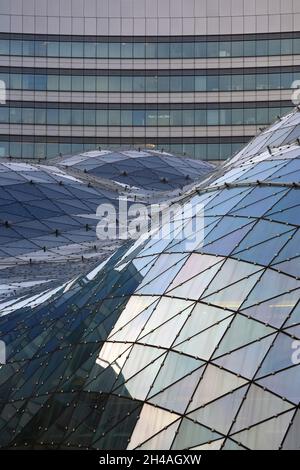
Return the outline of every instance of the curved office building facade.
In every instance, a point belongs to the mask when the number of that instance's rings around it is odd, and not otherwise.
[[[192,0],[60,0],[53,2],[46,0],[0,0],[0,82],[6,93],[1,98],[0,111],[0,155],[27,158],[41,158],[79,152],[98,147],[157,147],[174,152],[214,161],[223,160],[240,148],[263,127],[292,108],[291,96],[293,83],[300,78],[300,4],[295,1]]]

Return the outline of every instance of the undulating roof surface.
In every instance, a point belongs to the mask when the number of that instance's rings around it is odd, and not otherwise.
[[[134,200],[134,188],[129,187],[133,180],[131,175],[126,189],[117,180],[122,180],[121,171],[129,175],[137,167],[144,168],[136,181],[139,200],[147,197],[150,185],[153,189],[168,190],[172,188],[179,188],[180,184],[189,184],[196,179],[200,179],[214,169],[213,165],[163,154],[149,156],[144,152],[126,152],[117,155],[109,151],[96,151],[78,156],[70,157],[61,166],[62,160],[58,159],[50,164],[23,163],[7,160],[0,162],[0,277],[4,284],[0,285],[0,298],[21,289],[36,285],[55,278],[64,279],[84,269],[82,263],[79,269],[74,263],[80,263],[83,256],[88,268],[93,261],[108,255],[120,242],[98,240],[96,236],[96,226],[100,219],[96,215],[97,207],[103,203],[110,203],[117,207],[120,197],[125,196]],[[164,184],[165,173],[159,174],[159,169],[171,168],[169,162],[177,162],[178,170],[174,169],[173,174],[169,172]],[[138,163],[141,160],[147,162],[150,167],[149,171],[145,171],[146,167]],[[83,162],[86,162],[88,171],[84,171]],[[104,155],[99,159],[98,154]],[[81,164],[75,165],[79,160]]]
[[[202,204],[204,208],[204,236],[193,241],[179,236],[190,218],[179,223],[170,238],[139,240],[129,247],[123,247],[90,274],[34,298],[27,296],[3,306],[0,321],[1,339],[7,343],[8,363],[0,369],[1,422],[0,443],[2,448],[180,449],[300,449],[300,367],[294,343],[300,339],[299,195],[300,147],[296,141],[289,146],[271,149],[229,162],[216,174],[181,198],[181,204]],[[293,120],[296,129],[300,113],[296,112],[267,131],[271,137],[288,120]]]
[[[126,185],[149,190],[167,190],[180,188],[196,180],[201,176],[213,171],[214,167],[211,163],[184,158],[179,158],[169,153],[152,150],[145,150],[111,151],[105,150],[93,151],[84,153],[74,156],[64,158],[61,163],[62,165],[83,171],[96,176],[116,181]]]

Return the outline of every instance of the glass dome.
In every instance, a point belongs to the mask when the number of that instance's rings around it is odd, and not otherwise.
[[[180,199],[181,204],[202,204],[204,221],[203,237],[194,243],[178,235],[191,220],[187,219],[175,227],[171,239],[141,239],[121,249],[90,274],[35,298],[29,296],[3,306],[0,321],[1,339],[7,343],[8,363],[0,369],[1,419],[0,445],[5,448],[174,449],[299,449],[300,353],[300,321],[299,204],[300,146],[296,139],[300,136],[300,113],[296,110],[266,131],[268,142],[260,136],[214,174],[193,188]],[[285,144],[287,122],[294,139]]]

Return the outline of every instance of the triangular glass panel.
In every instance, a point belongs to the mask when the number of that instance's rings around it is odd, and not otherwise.
[[[185,341],[172,348],[185,354],[188,354],[200,359],[207,360],[211,357],[216,347],[224,333],[229,324],[231,320],[231,317],[225,319],[218,324],[196,335],[191,337]]]
[[[206,443],[210,443],[213,441],[218,440],[223,437],[219,433],[214,432],[207,428],[191,421],[185,418],[183,419],[177,433],[176,438],[172,446],[172,450],[176,450],[187,449]]]
[[[188,415],[192,419],[197,421],[202,424],[223,434],[227,434],[233,423],[238,410],[247,391],[247,385],[246,385],[214,401],[203,407],[199,408]]]
[[[261,339],[266,336],[274,332],[275,330],[260,323],[253,320],[247,318],[239,314],[237,314],[231,323],[229,328],[224,335],[222,339],[215,352],[214,357],[219,357],[238,348],[244,347],[245,345]]]
[[[208,365],[197,388],[195,392],[191,403],[188,409],[189,412],[194,410],[199,407],[204,405],[246,384],[248,382],[244,379],[219,368],[213,365]]]
[[[277,397],[273,394],[253,384],[248,391],[245,399],[240,409],[230,432],[231,434],[242,429],[244,429],[278,415],[294,407],[293,405]]]
[[[170,385],[176,382],[190,373],[194,370],[199,368],[204,362],[191,357],[187,356],[171,351],[166,355],[166,357],[151,389],[150,396],[152,396],[168,387]]]
[[[168,427],[168,426],[179,418],[179,416],[175,414],[150,405],[145,403],[143,407],[139,418],[131,436],[127,449],[131,450],[141,446],[141,444]],[[147,423],[147,426],[144,424]]]
[[[185,377],[169,387],[162,392],[148,399],[148,401],[161,407],[170,409],[178,413],[183,414],[186,408],[204,370],[202,366],[200,368]]]
[[[271,375],[265,378],[257,380],[257,383],[280,396],[285,398],[298,405],[300,398],[300,364],[295,366],[281,372],[276,373],[275,375]]]
[[[249,429],[233,435],[232,437],[250,449],[261,450],[278,450],[284,437],[290,421],[294,412],[290,411],[277,417]]]
[[[233,372],[249,379],[253,377],[265,355],[275,338],[275,334],[267,337],[259,341],[257,341],[243,348],[237,350],[231,353],[214,360],[214,363],[219,365]]]

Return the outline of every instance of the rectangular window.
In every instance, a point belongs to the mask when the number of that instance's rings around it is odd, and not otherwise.
[[[112,126],[120,126],[120,110],[109,110],[109,125]]]
[[[58,91],[59,89],[59,75],[47,75],[47,90],[50,91]]]
[[[157,43],[152,43],[146,43],[145,46],[146,58],[153,59],[153,58],[157,58],[158,55],[157,48],[158,47]]]
[[[231,90],[235,91],[239,91],[243,90],[244,86],[244,76],[242,75],[232,75],[231,78]]]
[[[59,110],[57,109],[52,108],[48,108],[47,111],[47,124],[50,125],[58,125],[59,121],[59,113],[58,115]]]
[[[183,82],[182,85],[182,91],[185,92],[193,92],[195,89],[195,77],[192,75],[188,75],[190,76],[184,76]]]
[[[257,111],[256,116],[256,124],[262,124],[264,125],[269,124],[269,112],[268,108],[259,108],[255,111]]]
[[[23,74],[23,81],[22,85],[24,90],[34,90],[34,82],[35,76],[30,74]]]
[[[293,39],[293,53],[296,54],[300,54],[300,38],[297,38]]]
[[[268,50],[268,41],[264,40],[259,40],[257,41],[256,42],[256,55],[259,56],[267,56],[269,51]]]
[[[133,78],[130,76],[122,76],[121,79],[121,92],[132,92],[133,82]]]
[[[244,56],[249,57],[254,57],[256,54],[256,43],[253,39],[253,41],[244,41]]]
[[[47,90],[47,75],[35,75],[35,90]]]
[[[0,40],[0,55],[9,55],[10,53],[9,48],[9,44],[10,44],[8,40]]]
[[[47,56],[50,57],[59,57],[60,55],[60,43],[58,42],[52,42],[52,41],[47,43]]]
[[[182,111],[182,125],[185,126],[194,126],[194,110],[187,110],[187,109]]]
[[[170,124],[170,112],[166,110],[159,110],[157,113],[157,125],[160,126],[169,126]]]
[[[107,126],[108,124],[108,111],[104,109],[102,109],[96,111],[96,125],[99,126]]]
[[[120,92],[121,88],[121,83],[120,76],[110,76],[109,79],[109,91],[112,92]]]
[[[146,79],[146,91],[149,92],[157,92],[158,90],[158,77],[156,76],[147,76]]]
[[[35,48],[34,52],[35,56],[42,57],[46,57],[47,55],[47,49],[48,43],[45,41],[35,41]]]
[[[76,126],[77,125],[82,126],[84,121],[83,120],[83,110],[79,109],[73,109],[71,110],[72,120],[72,125]]]
[[[141,58],[145,58],[145,45],[146,44],[137,42],[133,44],[133,57],[138,59]]]
[[[229,143],[224,143],[219,146],[219,156],[221,160],[224,160],[228,158],[231,154],[231,144]]]
[[[220,158],[220,148],[219,144],[208,144],[207,147],[207,158],[210,160],[219,160]]]
[[[217,42],[208,42],[207,45],[207,57],[209,57],[214,58],[219,57],[219,43]]]
[[[177,42],[179,43],[174,42],[176,43],[170,43],[170,58],[181,58],[182,56],[182,43]]]
[[[99,92],[108,92],[108,76],[97,76],[96,79],[96,91]]]
[[[256,88],[256,78],[257,76],[253,74],[248,74],[244,75],[244,90],[255,90]]]
[[[281,42],[281,54],[286,55],[292,55],[293,53],[293,43],[292,39],[282,39]]]
[[[244,42],[242,41],[233,41],[231,45],[232,47],[231,55],[234,57],[243,57],[244,55]]]
[[[220,109],[219,112],[219,125],[225,125],[230,126],[232,123],[232,110],[230,109]]]
[[[34,41],[23,41],[23,55],[26,56],[34,56],[35,52],[35,45]]]
[[[211,125],[214,126],[219,125],[219,110],[207,110],[207,125]]]
[[[29,159],[33,157],[35,149],[34,150],[34,145],[33,143],[23,142],[22,145],[22,157],[25,158],[29,158]]]
[[[57,156],[59,153],[59,144],[57,143],[48,143],[46,144],[47,152],[47,157],[49,158]]]
[[[208,76],[207,79],[207,91],[219,91],[219,76]]]
[[[45,125],[46,123],[46,109],[38,108],[36,108],[35,111],[35,123],[38,125]]]
[[[164,58],[168,59],[170,56],[170,44],[168,43],[158,43],[158,58]]]
[[[169,78],[168,76],[159,76],[158,79],[158,91],[161,92],[168,92],[170,91],[170,87]]]
[[[195,91],[206,91],[207,87],[207,77],[205,76],[195,76]]]
[[[243,125],[243,109],[232,109],[232,125]]]
[[[0,123],[8,124],[9,122],[9,108],[7,107],[1,106],[0,119]]]
[[[170,79],[170,91],[173,92],[180,92],[182,91],[182,87],[183,77],[179,76],[171,76]]]
[[[59,124],[62,125],[70,125],[72,124],[71,115],[71,109],[60,109],[59,112]]]
[[[21,108],[10,108],[10,123],[13,124],[17,124],[21,123]]]
[[[171,110],[170,113],[170,126],[182,126],[182,110]]]
[[[113,59],[114,58],[120,58],[120,51],[121,53],[120,47],[120,43],[116,43],[110,42],[109,45],[109,58]]]
[[[300,79],[299,72],[294,73],[290,72],[292,73],[284,73],[280,75],[281,87],[281,89],[290,89],[294,80],[298,80]]]
[[[21,158],[22,154],[22,144],[20,143],[15,143],[11,142],[10,145],[10,155],[17,158]]]
[[[145,92],[145,77],[141,76],[134,76],[133,79],[133,91],[136,92]]]
[[[72,43],[70,42],[60,42],[59,45],[60,50],[59,53],[60,57],[72,58]]]
[[[101,42],[97,43],[97,53],[96,57],[99,58],[108,58],[108,43],[104,43]]]
[[[195,46],[194,42],[189,42],[185,43],[185,41],[182,46],[182,57],[185,58],[194,58],[195,56]]]
[[[146,111],[146,125],[149,126],[157,126],[158,122],[158,111],[154,110],[150,110]]]
[[[133,44],[131,43],[121,43],[121,58],[132,58],[133,56]]]
[[[96,90],[96,77],[94,76],[84,76],[84,91],[89,92],[95,92]]]
[[[272,56],[280,55],[281,53],[281,40],[269,40],[269,55]]]
[[[202,109],[198,109],[200,110],[195,110],[195,126],[206,126],[207,122],[206,117],[207,117],[206,110]]]
[[[280,107],[275,107],[277,108],[269,108],[269,121],[267,122],[271,123],[276,120],[278,116],[281,116],[282,112]]]
[[[145,126],[145,111],[135,110],[133,112],[133,126]]]
[[[57,79],[59,79],[59,90],[62,91],[66,91],[70,92],[71,90],[71,76],[69,75],[61,75],[58,77],[57,75]]]
[[[207,156],[207,144],[195,144],[195,148],[194,152],[195,152],[194,154],[196,158],[202,160],[206,160]]]
[[[83,85],[84,77],[82,76],[72,76],[72,91],[77,92],[75,91],[82,92],[83,90]]]
[[[256,78],[257,90],[268,90],[269,88],[269,75],[267,74],[258,74]]]
[[[281,87],[281,79],[280,74],[269,74],[269,89],[280,89]]]
[[[22,74],[11,74],[10,77],[10,88],[13,89],[19,90],[22,89]],[[4,79],[5,82],[8,83],[8,74],[6,80]],[[1,78],[2,80],[2,77]]]
[[[34,124],[34,116],[35,112],[34,108],[23,108],[22,111],[22,120],[23,124]]]
[[[0,157],[2,157],[9,156],[10,152],[9,151],[9,142],[0,142]]]
[[[249,109],[245,108],[244,111],[244,124],[247,125],[255,125],[256,123],[256,110],[255,108],[251,108]]]
[[[45,158],[46,156],[46,144],[44,143],[35,143],[34,154],[35,158]]]
[[[10,53],[11,55],[20,56],[22,55],[22,41],[16,40],[12,40],[11,43],[11,48]]]
[[[121,113],[121,126],[132,126],[132,111],[130,110],[122,110]]]
[[[85,42],[84,45],[84,57],[87,58],[96,58],[97,54],[97,43],[87,42]]]
[[[82,58],[83,56],[83,43],[81,42],[72,42],[72,57],[75,58]]]
[[[231,75],[223,75],[225,76],[220,76],[219,81],[219,87],[220,91],[228,91],[232,89],[231,80]]]
[[[220,42],[219,45],[219,57],[230,57],[232,54],[232,47],[237,43],[233,42],[234,43],[228,42]],[[239,44],[238,42],[237,44]]]
[[[198,58],[205,58],[207,55],[207,43],[205,42],[196,42],[195,45],[195,57]]]
[[[95,126],[96,122],[95,110],[87,109],[89,110],[84,110],[83,117],[83,125],[88,126]]]

